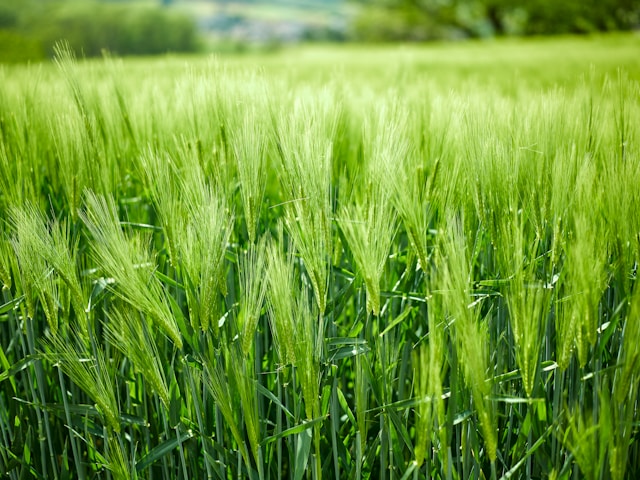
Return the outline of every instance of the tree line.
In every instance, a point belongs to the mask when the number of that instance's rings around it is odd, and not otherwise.
[[[186,52],[198,50],[198,32],[193,19],[153,4],[130,4],[118,2],[49,0],[0,0],[0,61],[20,61],[37,60],[51,56],[56,42],[66,40],[73,50],[86,57],[100,56],[105,50],[117,55],[146,55],[170,52]]]
[[[640,3],[636,0],[531,0],[524,1],[511,0],[351,0],[363,7],[353,23],[353,36],[358,39],[375,41],[449,39],[512,35],[537,35],[583,33],[619,30],[629,30],[640,27]]]
[[[640,3],[636,0],[532,0],[525,1],[509,0],[343,0],[357,4],[358,15],[353,16],[340,39],[363,41],[418,41],[516,35],[537,35],[597,32],[640,28]],[[117,0],[0,0],[0,62],[40,60],[52,56],[54,43],[65,39],[80,56],[100,56],[105,50],[117,55],[146,55],[170,52],[191,52],[200,48],[199,34],[194,19],[165,7],[174,0],[159,0],[154,3]]]

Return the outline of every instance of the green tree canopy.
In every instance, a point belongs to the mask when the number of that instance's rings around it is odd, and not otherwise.
[[[78,1],[70,0],[26,0],[17,5],[12,0],[0,0],[0,61],[14,61],[38,59],[53,53],[53,45],[59,41],[66,41],[79,54],[89,57],[101,55],[104,50],[119,55],[144,55],[164,53],[193,51],[198,48],[198,35],[193,19],[157,5],[153,5],[136,2],[109,2],[93,0]]]
[[[513,0],[356,0],[363,8],[354,23],[354,34],[356,38],[368,40],[422,40],[443,38],[478,37],[496,35],[537,35],[567,33],[586,33],[598,31],[627,30],[640,26],[640,3],[635,0],[570,0],[559,2],[552,0],[531,0],[526,2]]]

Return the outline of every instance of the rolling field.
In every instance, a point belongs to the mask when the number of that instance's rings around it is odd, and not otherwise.
[[[495,479],[499,478],[628,479],[640,478],[640,284],[640,35],[406,46],[298,47],[268,55],[77,60],[61,45],[55,63],[0,68],[0,473],[11,479],[333,479]]]

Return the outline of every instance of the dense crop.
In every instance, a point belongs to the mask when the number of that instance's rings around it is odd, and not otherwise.
[[[640,68],[636,37],[400,48],[305,49],[264,57],[76,62],[64,48],[54,65],[0,68],[0,376],[0,469],[11,478],[444,478],[636,478],[640,473],[638,390],[640,373],[640,288],[636,279],[640,250]]]

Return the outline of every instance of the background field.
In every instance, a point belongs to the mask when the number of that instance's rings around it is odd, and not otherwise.
[[[0,67],[0,346],[0,471],[10,478],[418,478],[637,478],[640,474],[638,383],[640,371],[640,289],[636,282],[640,248],[640,103],[640,38],[634,34],[415,46],[300,47],[273,54],[201,58],[196,56],[78,61],[61,46],[55,64]]]
[[[250,0],[0,0],[0,63],[35,62],[52,59],[56,42],[66,41],[79,57],[101,57],[104,51],[117,56],[137,56],[181,52],[222,52],[271,51],[302,43],[322,42],[337,45],[350,42],[414,42],[500,38],[624,31],[631,32],[640,30],[640,4],[635,0],[532,0],[525,2],[513,0]]]

